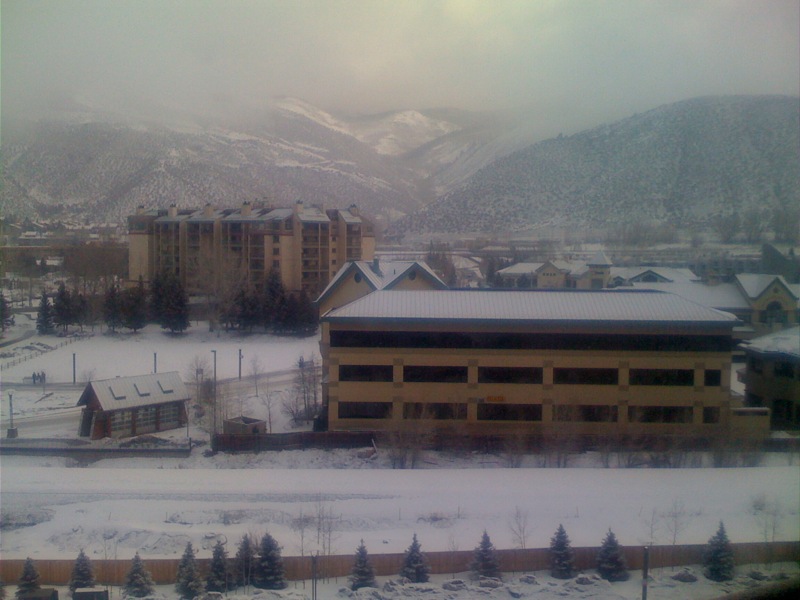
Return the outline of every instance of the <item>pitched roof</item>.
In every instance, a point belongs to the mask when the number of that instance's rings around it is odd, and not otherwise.
[[[683,281],[681,282],[633,282],[633,288],[639,290],[651,290],[672,293],[680,296],[688,300],[705,306],[723,310],[750,310],[750,304],[735,284],[729,283],[723,283],[711,285],[698,281]]]
[[[795,358],[800,359],[800,326],[796,326],[743,342],[740,346],[747,351],[762,353],[768,353],[783,354]]]
[[[697,304],[674,294],[633,290],[601,290],[595,291],[555,290],[507,291],[483,290],[408,291],[401,293],[383,290],[375,292],[329,312],[322,319],[331,322],[365,319],[399,321],[496,321],[537,323],[569,321],[575,323],[606,323],[610,321],[621,323],[665,323],[710,324],[732,326],[738,321],[733,315]]]
[[[154,374],[112,378],[88,383],[79,400],[77,406],[87,405],[93,392],[104,411],[109,411],[134,408],[177,401],[186,401],[189,397],[187,389],[177,372],[167,372]]]
[[[607,256],[603,250],[598,250],[592,258],[586,262],[587,265],[592,266],[612,266],[612,262]]]
[[[350,261],[344,264],[317,299],[317,303],[326,298],[355,270],[362,274],[365,280],[372,290],[390,289],[401,280],[406,273],[413,269],[425,274],[434,285],[446,290],[446,285],[424,261]]]
[[[777,281],[789,291],[797,300],[797,296],[792,288],[781,275],[761,274],[737,274],[736,279],[743,290],[751,299],[755,299],[762,295],[765,290]]]

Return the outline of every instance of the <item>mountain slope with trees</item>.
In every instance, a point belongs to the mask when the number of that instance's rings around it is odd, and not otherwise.
[[[724,215],[755,210],[755,215],[774,224],[799,219],[800,188],[800,99],[794,97],[762,96],[698,98],[664,106],[618,122],[569,136],[543,141],[505,157],[478,171],[465,185],[422,210],[400,220],[391,228],[395,234],[430,232],[505,232],[557,227],[594,229],[627,222],[661,223],[677,227],[711,227]]]

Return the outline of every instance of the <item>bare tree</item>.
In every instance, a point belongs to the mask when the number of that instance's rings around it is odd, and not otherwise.
[[[514,542],[516,547],[524,550],[527,546],[527,540],[529,536],[529,513],[516,505],[514,514],[510,518],[508,524]]]
[[[301,506],[297,517],[292,520],[291,527],[299,534],[299,550],[301,556],[305,556],[307,531],[314,525],[314,516],[304,513]]]
[[[675,546],[680,536],[688,527],[692,519],[692,515],[685,507],[682,501],[674,499],[669,509],[660,515],[664,520],[665,527],[670,535],[671,545]]]
[[[780,523],[784,515],[783,508],[779,500],[775,497],[768,499],[766,494],[762,494],[752,497],[749,511],[753,516],[758,526],[765,544],[768,546],[770,542],[774,543],[776,539]]]
[[[655,508],[653,508],[648,516],[642,519],[642,523],[645,529],[645,539],[641,541],[643,544],[652,546],[656,544],[658,540],[658,533],[661,528],[661,516]]]

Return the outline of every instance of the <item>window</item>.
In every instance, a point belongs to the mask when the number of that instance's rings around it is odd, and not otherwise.
[[[714,424],[719,423],[720,417],[720,411],[719,407],[703,407],[703,424]]]
[[[541,405],[516,404],[499,404],[485,403],[477,405],[477,418],[481,421],[541,421],[542,417],[542,409]]]
[[[403,406],[403,419],[410,419],[456,420],[465,420],[467,417],[467,405],[464,403],[405,403]]]
[[[693,370],[687,369],[631,369],[629,379],[630,385],[655,386],[692,386],[694,383],[694,374]]]
[[[146,431],[154,431],[156,426],[156,406],[150,406],[138,409],[136,419],[136,430],[138,434]]]
[[[160,409],[159,422],[162,429],[167,425],[176,425],[179,421],[179,416],[180,412],[179,405],[175,403],[169,403],[171,404],[161,405]]]
[[[616,422],[618,419],[618,407],[605,405],[559,405],[554,407],[554,420],[564,422]]]
[[[789,378],[794,378],[794,373],[793,364],[786,362],[775,362],[774,365],[774,373],[776,377]]]
[[[478,367],[478,383],[497,383],[520,384],[541,384],[543,370],[539,367]]]
[[[393,379],[393,367],[390,365],[339,365],[339,381],[346,382],[391,382]]]
[[[403,378],[405,382],[416,383],[424,382],[437,383],[467,383],[467,367],[451,366],[405,366],[403,370]]]
[[[280,248],[278,247],[274,247],[272,251],[273,256],[276,256],[280,254]]]
[[[704,370],[704,386],[709,387],[717,387],[721,385],[721,370]]]
[[[629,406],[629,422],[648,423],[688,423],[692,422],[693,409],[689,407],[649,406]]]
[[[617,369],[588,368],[554,368],[554,384],[582,385],[616,385],[618,382],[618,373]]]
[[[132,411],[128,410],[121,411],[115,411],[111,413],[110,417],[112,433],[115,433],[125,431],[125,432],[130,431],[132,423]]]
[[[392,415],[392,403],[388,402],[340,402],[338,405],[338,417],[341,419],[390,419]]]

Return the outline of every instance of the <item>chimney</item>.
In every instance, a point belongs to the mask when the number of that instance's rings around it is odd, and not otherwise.
[[[359,216],[359,209],[357,205],[356,204],[352,204],[348,207],[348,211],[354,216]]]
[[[174,203],[169,206],[168,211],[168,216],[171,217],[176,217],[177,215],[177,207]]]
[[[212,217],[214,211],[213,206],[209,203],[208,203],[204,206],[202,215],[205,217]]]
[[[373,258],[372,268],[373,272],[377,275],[381,276],[382,274],[380,268],[380,264],[378,256]]]
[[[137,206],[136,213],[137,215],[141,215],[145,213],[145,208],[143,204],[141,204]]]
[[[244,201],[242,205],[241,214],[242,217],[249,217],[251,214],[251,205],[249,201]]]
[[[294,210],[295,214],[302,214],[302,213],[304,209],[303,202],[302,200],[298,200],[295,205]]]

